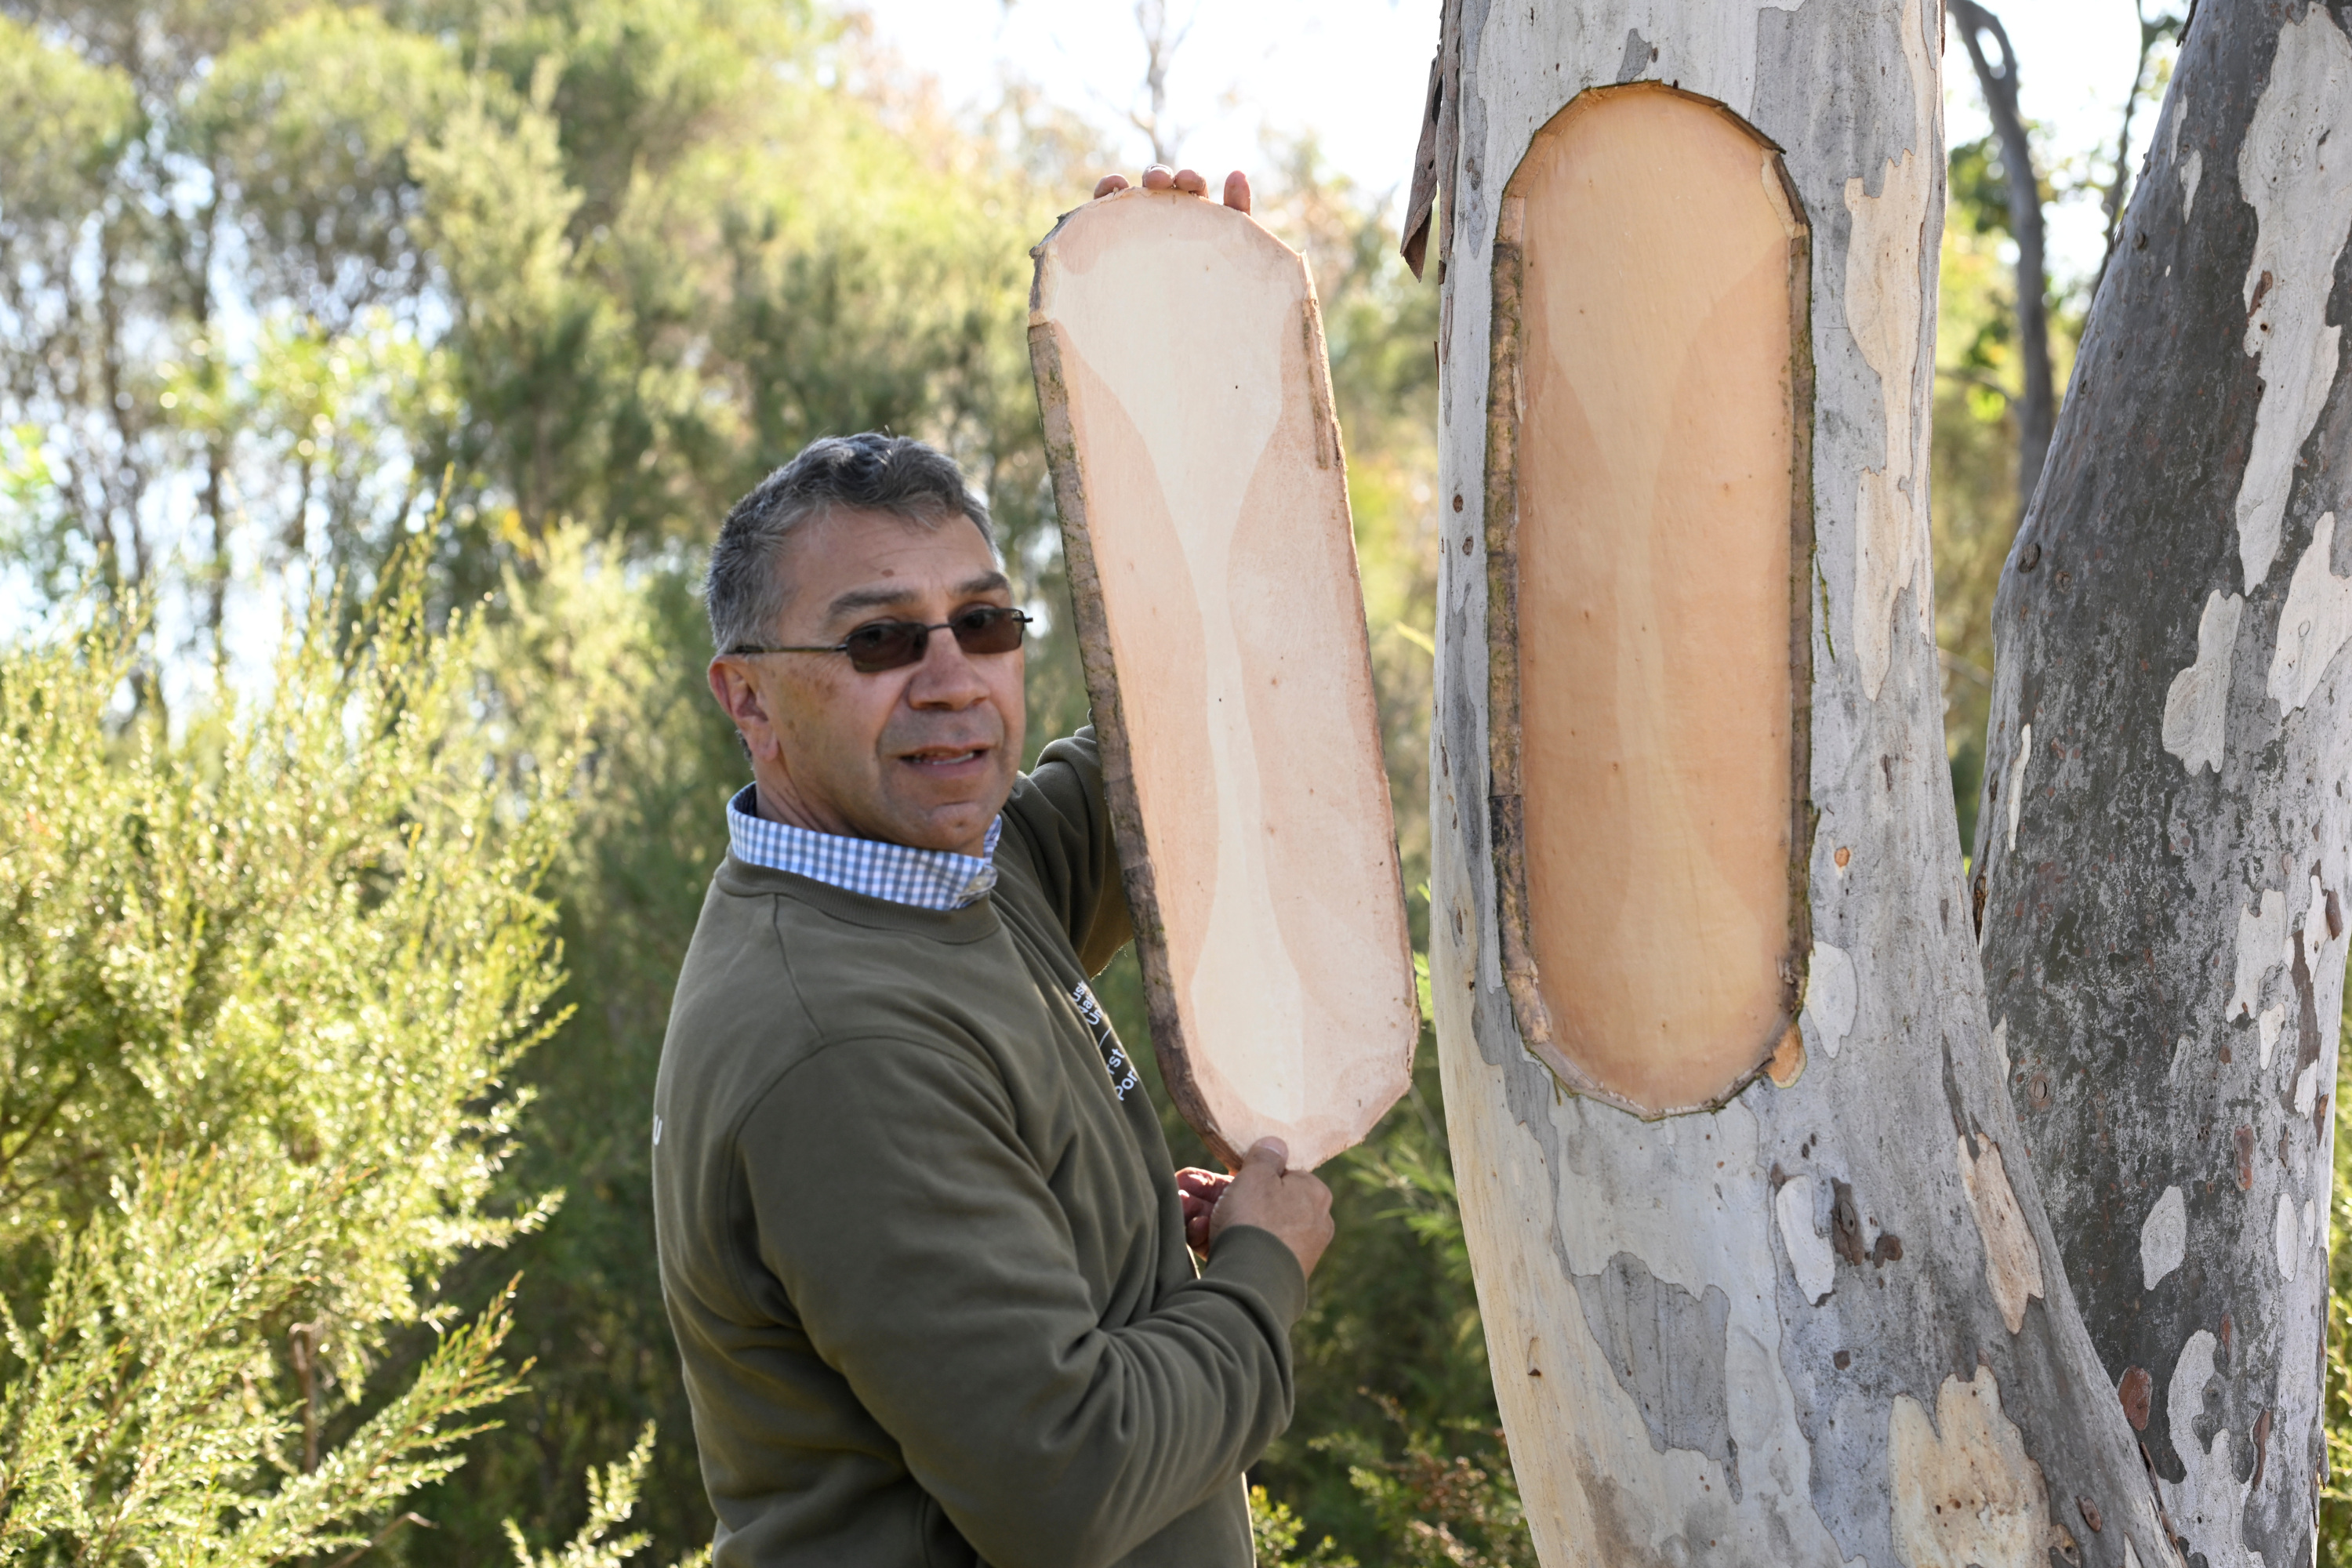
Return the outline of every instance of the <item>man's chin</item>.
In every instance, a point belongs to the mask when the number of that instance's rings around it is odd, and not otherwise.
[[[910,847],[955,853],[977,854],[991,825],[1001,812],[1010,793],[1009,783],[1002,789],[973,793],[955,800],[928,803],[898,812],[891,837]]]

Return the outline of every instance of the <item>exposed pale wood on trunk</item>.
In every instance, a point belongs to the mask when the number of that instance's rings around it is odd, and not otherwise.
[[[1492,592],[1521,614],[1494,618],[1492,768],[1500,819],[1522,824],[1525,856],[1503,869],[1505,971],[1523,1037],[1573,1087],[1648,1115],[1719,1103],[1752,1077],[1794,1026],[1806,951],[1804,695],[1810,688],[1809,551],[1807,245],[1775,150],[1718,105],[1655,83],[1586,92],[1538,133],[1504,195],[1495,263],[1518,308],[1496,318],[1490,455],[1488,517]]]
[[[2352,318],[2343,257],[2352,227],[2352,46],[2339,8],[2201,0],[2090,320],[2041,493],[2011,555],[1994,609],[1998,658],[1976,884],[1992,1016],[2004,1025],[2011,1089],[2050,1206],[2068,1278],[2117,1393],[2151,1458],[2172,1522],[2211,1566],[2308,1562],[2324,1442],[2320,1378],[2346,895],[2352,870],[2352,677],[2339,655],[2352,630],[2352,552],[2338,537],[2352,456],[2338,324]]]
[[[1306,262],[1245,216],[1183,194],[1135,189],[1078,208],[1039,245],[1030,335],[1088,679],[1163,1073],[1186,1120],[1229,1162],[1261,1136],[1283,1137],[1296,1167],[1311,1167],[1361,1139],[1407,1087],[1419,1024],[1341,455],[1318,315]]]
[[[1939,670],[1928,634],[1925,448],[1942,164],[1937,11],[1916,0],[1465,1],[1460,20],[1459,161],[1439,174],[1455,198],[1441,408],[1445,546],[1433,782],[1433,986],[1456,1171],[1499,1398],[1538,1548],[1548,1564],[2160,1564],[2174,1561],[2136,1446],[2074,1305],[1992,1042],[1970,933],[1941,737]],[[1586,90],[1634,79],[1667,82],[1721,103],[1782,149],[1797,210],[1811,226],[1810,669],[1810,805],[1820,813],[1806,868],[1812,942],[1801,1044],[1718,1110],[1649,1121],[1563,1087],[1515,1026],[1499,917],[1517,824],[1488,773],[1495,617],[1525,629],[1557,607],[1496,596],[1486,544],[1525,521],[1492,516],[1490,438],[1491,347],[1526,325],[1497,247],[1501,196],[1541,127]],[[1714,961],[1706,942],[1687,942],[1675,955],[1694,978]],[[1601,837],[1623,829],[1597,808],[1572,829]]]

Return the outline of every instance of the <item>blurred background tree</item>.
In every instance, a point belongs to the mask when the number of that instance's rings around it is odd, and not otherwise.
[[[2044,212],[2060,204],[2097,204],[2111,250],[2133,171],[2170,78],[2170,52],[2186,16],[2137,1],[2140,55],[2113,144],[2061,154],[2018,110],[2019,79],[2035,62],[2017,58],[1995,12],[1973,3],[1954,5],[1952,19],[1958,50],[1948,59],[1949,88],[1980,103],[1992,128],[1985,136],[1949,148],[1947,221],[1942,250],[1931,469],[1936,633],[1944,669],[1947,742],[1964,855],[1973,841],[1991,687],[1991,605],[1999,575],[2026,510],[2105,257],[2082,276],[2063,276],[2050,266],[2042,229]],[[2021,291],[2041,295],[2034,310],[2020,312]],[[2040,387],[2037,362],[2047,366],[2048,388]]]

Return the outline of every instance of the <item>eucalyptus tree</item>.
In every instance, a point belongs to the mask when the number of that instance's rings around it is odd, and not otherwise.
[[[1991,1016],[2077,1302],[2175,1524],[2210,1564],[2306,1560],[2324,1458],[2322,1395],[2333,1121],[2352,832],[2352,710],[2340,653],[2352,636],[2352,553],[2336,542],[2352,458],[2342,390],[2341,327],[2352,302],[2341,268],[2352,218],[2352,46],[2343,8],[2204,1],[2191,19],[2151,148],[2090,317],[2042,489],[2011,550],[1995,605],[1996,680],[1973,883]]]
[[[2352,598],[2330,567],[2341,451],[2336,278],[2352,189],[2331,139],[2352,107],[2352,48],[2332,7],[2208,2],[2191,22],[2151,167],[2099,298],[2042,494],[2009,562],[1998,611],[1999,687],[1972,887],[1952,830],[1930,613],[1926,447],[1943,163],[1938,10],[1917,0],[1519,5],[1447,0],[1406,252],[1443,265],[1441,462],[1451,530],[1441,586],[1431,978],[1466,1229],[1516,1470],[1546,1561],[2151,1564],[2302,1560],[2312,1547],[2333,1036],[2341,987],[2347,730],[2330,665],[2352,632]]]

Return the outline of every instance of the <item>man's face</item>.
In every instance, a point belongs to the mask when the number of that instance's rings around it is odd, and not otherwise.
[[[860,674],[844,654],[793,652],[714,658],[709,683],[751,750],[763,814],[814,830],[977,855],[1013,783],[1024,737],[1024,652],[968,655],[945,628],[930,632],[922,659],[897,669]],[[778,565],[792,594],[768,646],[832,647],[860,626],[881,619],[935,626],[972,606],[1010,605],[1010,588],[979,531],[959,515],[925,526],[877,512],[838,510],[803,525],[789,540]]]

